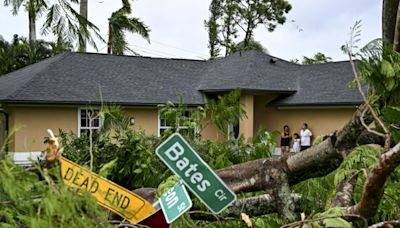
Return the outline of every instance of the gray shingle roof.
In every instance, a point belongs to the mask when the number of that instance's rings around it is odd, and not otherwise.
[[[362,103],[362,98],[357,89],[355,88],[349,89],[348,84],[353,78],[354,80],[350,63],[346,60],[341,62],[335,62],[318,64],[306,65],[301,66],[298,72],[298,88],[297,92],[291,95],[278,98],[278,99],[270,103],[270,105],[283,106],[296,106],[300,105],[304,106],[311,105],[356,105]]]
[[[229,90],[239,88],[250,90],[277,91],[290,91],[294,92],[297,90],[296,79],[296,73],[300,66],[296,64],[285,61],[260,52],[252,51],[247,51],[249,52],[237,53],[230,56],[216,60],[211,64],[208,67],[200,83],[199,89],[203,91],[224,90]]]
[[[191,104],[204,104],[203,94],[196,89],[198,82],[207,62],[203,61],[165,59],[138,57],[116,56],[112,55],[72,53],[67,52],[50,59],[0,77],[0,100],[17,102],[42,103],[95,103],[106,102],[129,105],[147,105],[164,103],[168,101],[178,102],[181,95],[186,103]],[[13,89],[8,89],[9,85]]]
[[[124,105],[154,105],[164,103],[168,101],[178,102],[181,96],[185,103],[190,105],[205,104],[204,93],[219,91],[227,91],[237,88],[250,91],[260,91],[286,94],[274,101],[272,105],[333,105],[356,104],[361,103],[361,98],[356,90],[347,89],[347,84],[352,78],[350,63],[342,62],[301,66],[269,55],[254,51],[249,51],[212,61],[207,61],[107,55],[103,54],[77,53],[67,52],[0,77],[0,101],[14,103],[59,103],[82,104],[106,102]]]

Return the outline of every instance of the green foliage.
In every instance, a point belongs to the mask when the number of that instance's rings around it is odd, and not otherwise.
[[[209,42],[208,46],[210,51],[210,59],[215,59],[219,54],[221,50],[219,46],[220,41],[218,37],[218,34],[221,26],[218,24],[218,20],[222,15],[223,10],[221,7],[221,0],[212,0],[210,5],[209,10],[211,14],[209,20],[204,22],[205,26],[208,30]]]
[[[223,96],[218,96],[218,100],[211,99],[207,100],[205,107],[205,112],[210,115],[211,121],[218,129],[221,132],[226,136],[228,132],[228,125],[236,126],[239,122],[239,120],[246,116],[246,114],[242,104],[240,102],[241,93],[239,89],[237,89]]]
[[[122,0],[123,6],[118,10],[112,13],[111,17],[107,20],[109,21],[108,26],[109,31],[108,32],[108,53],[112,54],[123,55],[127,51],[134,53],[128,46],[125,36],[124,32],[126,31],[138,34],[149,42],[150,42],[149,37],[150,30],[139,18],[133,17],[129,17],[129,14],[131,14],[131,7],[130,2],[126,0]]]
[[[184,104],[182,99],[178,105],[171,102],[167,102],[166,104],[160,106],[160,113],[161,117],[166,119],[166,123],[170,128],[165,137],[169,136],[172,132],[178,132],[183,135],[189,137],[193,139],[198,138],[199,134],[198,133],[202,126],[202,121],[205,116],[204,109],[200,106],[193,108],[189,108]]]
[[[0,75],[8,73],[19,69],[28,65],[30,65],[50,57],[67,50],[70,49],[70,45],[63,43],[56,43],[48,42],[43,40],[39,40],[34,42],[28,42],[25,38],[14,35],[12,42],[10,43],[0,37]]]
[[[377,149],[372,147],[368,145],[364,145],[356,148],[349,154],[336,171],[335,174],[334,184],[337,185],[344,179],[348,179],[352,177],[355,173],[362,172],[366,175],[373,166],[378,161],[379,157],[382,152],[382,149]],[[360,175],[360,178],[363,178],[362,175]]]
[[[143,132],[128,128],[122,131],[116,128],[113,138],[106,134],[94,134],[93,141],[94,166],[93,171],[99,173],[109,179],[129,189],[139,188],[143,186],[150,187],[156,187],[166,176],[170,174],[162,163],[155,154],[155,146],[161,142],[159,138],[145,136]],[[59,137],[61,144],[64,148],[64,156],[82,165],[88,166],[90,158],[89,153],[89,146],[88,137],[84,134],[79,137],[71,133],[60,131]]]
[[[93,197],[88,194],[79,195],[65,187],[59,174],[59,166],[49,170],[43,170],[38,167],[38,173],[29,172],[15,165],[8,159],[4,159],[0,161],[0,226],[3,227],[69,227],[108,227],[106,214]],[[55,179],[55,183],[50,179]]]
[[[303,56],[303,59],[301,61],[297,59],[291,60],[291,62],[305,64],[305,65],[309,64],[313,64],[324,63],[331,62],[332,60],[332,58],[327,56],[324,54],[320,52],[317,52],[313,57],[309,57]]]
[[[171,175],[162,182],[159,185],[156,193],[157,197],[159,197],[165,193],[170,189],[172,188],[179,182],[180,178],[178,176],[172,175]]]
[[[340,217],[343,216],[346,212],[346,208],[334,207],[336,208],[331,208],[321,213],[316,214],[311,218],[316,219],[320,218],[323,220],[310,222],[311,226],[316,228],[321,227],[327,227],[348,228],[352,228],[352,224]]]
[[[231,53],[241,52],[250,50],[254,50],[265,53],[269,53],[267,49],[259,42],[254,40],[255,39],[250,39],[247,44],[246,46],[244,41],[242,41],[233,46],[231,50]]]
[[[378,104],[377,108],[380,110],[387,105],[398,106],[400,103],[399,97],[400,93],[400,53],[393,51],[391,47],[383,45],[382,40],[376,39],[367,44],[366,46],[361,49],[357,56],[360,58],[359,67],[360,77],[368,83],[370,95],[371,97],[370,102],[374,102]]]
[[[323,141],[324,135],[320,135],[316,137],[315,138],[313,142],[313,145],[315,145],[319,144]]]
[[[254,37],[254,30],[261,25],[263,25],[271,32],[275,29],[278,24],[283,24],[286,20],[286,14],[291,10],[291,6],[289,2],[285,0],[264,0],[260,1],[248,0],[214,0],[211,2],[210,9],[211,15],[208,21],[205,22],[209,35],[209,45],[211,57],[212,59],[217,57],[221,48],[225,48],[225,55],[229,55],[235,51],[255,49],[255,47],[260,48],[253,39]],[[239,30],[243,31],[244,37],[239,38]],[[235,43],[238,38],[243,42],[237,45]]]
[[[301,205],[301,210],[306,213],[310,214],[316,211],[324,211],[327,206],[329,206],[331,198],[335,190],[334,179],[335,173],[331,173],[323,177],[309,179],[299,183],[291,187],[291,188],[294,193],[298,193],[302,195],[303,200]]]

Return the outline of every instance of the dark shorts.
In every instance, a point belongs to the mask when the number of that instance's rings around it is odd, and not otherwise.
[[[288,138],[281,138],[281,146],[290,146],[290,139]]]
[[[301,146],[300,152],[301,151],[306,150],[307,149],[311,147],[312,146]]]

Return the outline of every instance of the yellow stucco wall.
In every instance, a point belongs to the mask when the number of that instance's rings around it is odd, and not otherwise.
[[[203,129],[201,129],[200,134],[202,139],[205,140],[219,141],[223,141],[227,138],[226,137],[222,132],[221,133],[218,129],[211,121],[209,116],[205,116],[207,117],[202,121]]]
[[[239,133],[241,136],[242,134],[245,139],[249,139],[253,137],[254,127],[254,96],[249,94],[242,94],[240,100],[241,103],[246,113],[246,117],[242,117],[244,118],[239,121]]]
[[[241,101],[245,108],[248,116],[239,125],[240,133],[249,138],[253,136],[258,130],[260,126],[266,127],[268,131],[277,130],[281,130],[283,125],[290,125],[292,133],[300,131],[302,123],[307,122],[315,136],[332,132],[334,130],[339,129],[348,121],[356,108],[337,108],[327,109],[325,108],[281,109],[274,107],[266,107],[265,105],[276,97],[276,95],[258,96],[245,94],[241,97]],[[8,106],[7,110],[9,114],[9,130],[20,127],[12,138],[9,147],[9,151],[40,151],[44,149],[43,138],[48,135],[46,129],[52,129],[56,134],[59,129],[70,130],[76,134],[78,127],[78,106],[65,107],[57,106],[31,106],[27,107],[19,106]],[[136,108],[126,107],[122,110],[130,117],[134,117],[135,121],[134,128],[143,130],[148,135],[158,135],[158,110],[155,106],[151,108],[135,107]],[[207,117],[203,122],[204,127],[200,132],[202,139],[222,141],[226,138]]]
[[[129,118],[133,117],[135,120],[134,126],[133,124],[134,129],[139,129],[144,131],[146,135],[151,135],[158,136],[158,109],[156,108],[124,108],[123,110]]]
[[[71,107],[10,107],[8,110],[10,114],[10,128],[15,128],[16,131],[10,144],[10,151],[15,151],[19,152],[28,151],[41,151],[46,147],[43,143],[44,137],[48,136],[47,129],[51,129],[54,133],[58,133],[58,129],[69,130],[75,133],[77,132],[78,123],[77,120],[78,116],[77,112],[77,108]]]
[[[69,107],[51,106],[53,107],[35,106],[24,107],[19,106],[9,107],[6,109],[9,113],[9,121],[10,129],[14,128],[18,129],[10,140],[9,150],[18,152],[27,151],[42,151],[45,147],[43,143],[44,137],[48,136],[47,129],[51,129],[57,134],[59,128],[60,129],[77,133],[78,129],[78,113],[79,107]],[[158,110],[155,108],[122,108],[128,117],[134,117],[136,123],[132,126],[136,129],[142,129],[148,135],[158,135]]]
[[[300,132],[301,127],[304,122],[308,123],[309,127],[313,134],[314,138],[319,135],[328,134],[335,130],[340,130],[350,119],[357,107],[351,108],[317,108],[319,107],[311,108],[281,109],[274,107],[265,107],[265,98],[256,97],[255,102],[255,127],[254,131],[256,132],[260,126],[266,127],[268,131],[277,130],[282,131],[283,125],[288,125],[291,130],[291,134]]]

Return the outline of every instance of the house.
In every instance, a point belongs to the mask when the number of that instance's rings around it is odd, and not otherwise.
[[[347,83],[352,80],[351,66],[347,61],[310,65],[298,65],[257,51],[248,51],[212,61],[180,59],[171,59],[86,53],[77,53],[67,52],[0,77],[0,113],[3,129],[19,128],[12,137],[9,147],[9,151],[37,151],[43,149],[43,139],[46,135],[46,129],[63,129],[79,133],[89,128],[86,116],[87,106],[98,107],[102,102],[120,105],[129,117],[135,121],[133,127],[143,129],[147,135],[158,135],[168,127],[159,114],[158,105],[171,101],[178,103],[181,96],[188,106],[204,105],[207,98],[238,88],[242,91],[241,100],[248,117],[240,121],[239,131],[246,138],[251,138],[262,125],[269,130],[280,129],[286,124],[290,126],[293,132],[299,132],[303,122],[307,122],[315,135],[325,134],[342,127],[350,118],[357,106],[361,104],[362,100],[356,89],[349,89]],[[222,136],[213,125],[209,125],[200,131],[203,138],[221,140]],[[98,128],[102,121],[95,121],[93,128]]]

